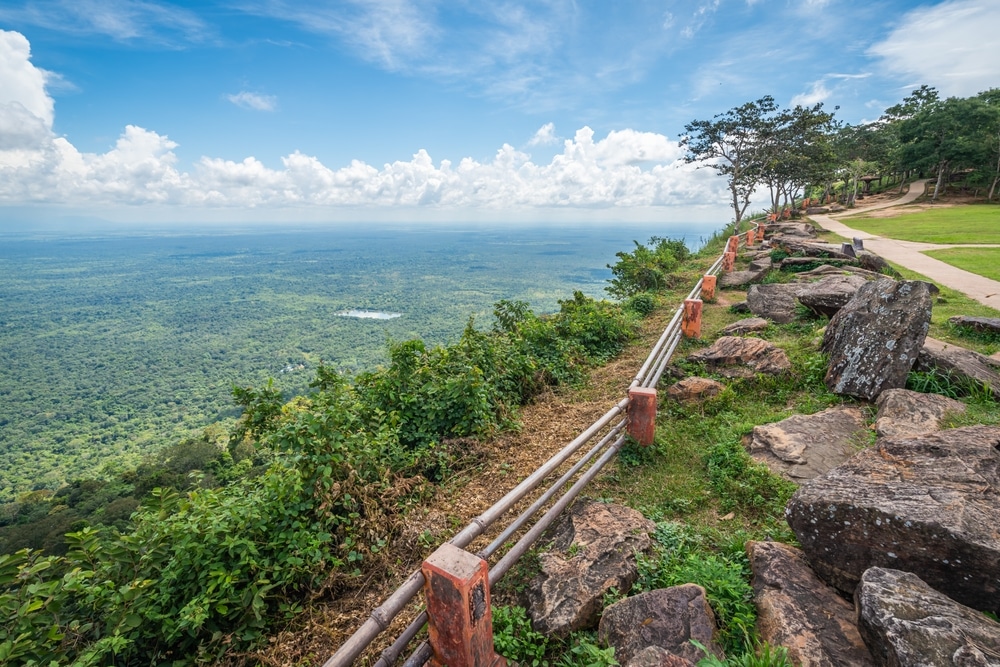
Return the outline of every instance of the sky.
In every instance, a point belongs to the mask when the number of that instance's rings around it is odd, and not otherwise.
[[[868,122],[923,83],[948,96],[969,96],[1000,84],[1000,0],[532,0],[200,0],[0,0],[0,228],[43,219],[183,222],[220,221],[627,221],[730,220],[723,178],[684,162],[679,142],[686,124],[769,94],[784,106],[822,103],[846,123]]]

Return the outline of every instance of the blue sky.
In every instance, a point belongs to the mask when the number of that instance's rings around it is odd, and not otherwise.
[[[969,95],[1000,84],[1000,14],[996,0],[905,1],[901,0],[678,0],[488,2],[383,0],[330,1],[252,0],[189,2],[106,0],[2,0],[0,12],[0,216],[13,218],[69,213],[114,219],[209,220],[525,219],[638,220],[729,219],[720,179],[682,164],[677,142],[685,124],[770,93],[782,104],[823,102],[848,123],[871,119],[923,83],[950,95]]]

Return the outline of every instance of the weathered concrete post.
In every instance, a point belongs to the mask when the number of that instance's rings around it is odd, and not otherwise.
[[[738,251],[739,239],[739,235],[733,235],[729,237],[727,244],[726,252],[730,252],[735,253]]]
[[[655,434],[655,428],[657,401],[657,391],[652,388],[634,387],[629,390],[628,394],[630,401],[627,412],[627,433],[642,446],[647,446],[653,443]]]
[[[685,337],[692,338],[700,338],[703,300],[699,299],[684,299],[683,306],[681,328],[682,333]]]
[[[747,241],[746,242],[749,247],[755,244],[756,238],[756,232],[754,228],[750,228],[746,233],[747,237]]]
[[[429,640],[434,652],[432,664],[451,667],[505,667],[508,661],[494,652],[489,585],[489,573],[487,561],[446,542],[427,558],[421,568],[425,581],[424,590],[427,604]]]
[[[721,266],[722,272],[727,273],[732,271],[734,267],[735,263],[736,253],[727,251],[723,255],[723,260]]]
[[[853,246],[855,250],[864,250],[863,240],[857,237],[853,237],[852,242],[853,242]]]
[[[853,258],[857,256],[855,251],[855,247],[851,243],[847,242],[841,242],[841,253],[849,257]]]
[[[715,294],[717,283],[717,276],[708,274],[703,276],[702,289],[702,299],[705,301],[713,301],[715,298]]]

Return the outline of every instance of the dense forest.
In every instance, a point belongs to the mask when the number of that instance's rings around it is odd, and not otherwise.
[[[233,385],[259,385],[271,378],[285,397],[304,392],[320,361],[340,370],[356,372],[386,361],[387,341],[419,338],[433,344],[456,340],[470,315],[488,322],[494,301],[520,298],[542,313],[558,309],[557,300],[577,289],[589,295],[601,295],[615,251],[649,231],[628,226],[536,229],[515,227],[507,229],[447,228],[428,230],[338,228],[297,232],[189,234],[90,238],[7,238],[0,246],[0,434],[0,504],[28,491],[55,490],[76,478],[102,476],[108,480],[140,463],[141,457],[190,437],[198,437],[207,425],[239,415],[230,395]],[[394,311],[403,315],[390,321],[337,316],[351,308]]]

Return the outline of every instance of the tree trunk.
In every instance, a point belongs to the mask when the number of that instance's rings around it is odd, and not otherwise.
[[[992,201],[998,182],[1000,182],[1000,173],[994,179],[991,185],[988,196],[988,201]]]
[[[937,178],[933,195],[931,201],[932,203],[936,201],[943,178],[948,162],[947,160],[943,160],[939,165]]]

